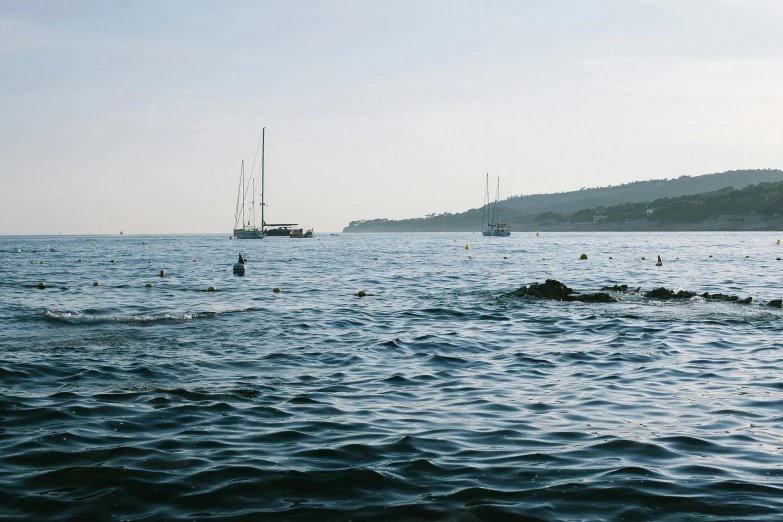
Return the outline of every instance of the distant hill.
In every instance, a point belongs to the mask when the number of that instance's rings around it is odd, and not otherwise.
[[[682,176],[678,178],[635,182],[615,186],[582,189],[577,191],[549,194],[524,195],[511,197],[498,203],[502,222],[508,223],[513,230],[523,230],[533,226],[532,216],[549,212],[559,214],[570,214],[581,210],[635,203],[650,202],[662,199],[713,192],[729,187],[741,189],[754,184],[783,181],[783,171],[776,169],[758,169],[754,170],[741,170],[698,176]],[[413,232],[436,231],[478,231],[481,225],[482,207],[455,214],[447,213],[419,218],[399,220],[377,219],[352,221],[343,232]]]
[[[729,187],[706,193],[669,198],[662,198],[651,202],[629,203],[614,206],[585,209],[572,213],[546,212],[526,217],[527,221],[520,226],[520,230],[586,230],[609,231],[644,230],[783,230],[783,182],[768,182],[749,186],[739,190]]]

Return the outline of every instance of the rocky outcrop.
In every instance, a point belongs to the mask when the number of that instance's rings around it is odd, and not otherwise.
[[[688,299],[696,296],[697,294],[693,292],[682,290],[675,292],[671,290],[662,287],[645,293],[644,296],[648,298],[661,299]]]
[[[510,293],[504,294],[504,296],[526,297],[562,301],[597,302],[605,303],[618,301],[609,294],[603,293],[579,294],[559,281],[551,279],[547,279],[544,283],[535,283],[528,286],[524,286]]]

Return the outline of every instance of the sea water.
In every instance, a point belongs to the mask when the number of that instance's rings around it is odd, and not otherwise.
[[[757,233],[513,234],[509,238],[483,237],[478,233],[319,235],[312,239],[229,240],[228,234],[207,236],[0,237],[0,520],[770,520],[783,519],[783,311],[765,305],[783,296],[780,233]],[[618,303],[588,304],[505,297],[501,294],[552,277],[583,293],[620,283],[642,291],[616,295]],[[692,299],[666,301],[644,298],[643,291],[661,287],[753,297],[752,305]],[[244,277],[231,272],[240,252],[250,260]]]

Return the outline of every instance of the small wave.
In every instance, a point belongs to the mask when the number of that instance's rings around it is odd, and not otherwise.
[[[121,316],[111,315],[104,316],[93,314],[84,314],[76,312],[61,312],[49,310],[45,310],[42,314],[45,319],[55,322],[74,324],[117,323],[146,323],[160,321],[189,321],[193,319],[205,318],[218,315],[218,312],[200,312],[196,313],[164,314],[152,314]]]

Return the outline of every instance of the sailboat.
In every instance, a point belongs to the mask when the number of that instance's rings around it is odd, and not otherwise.
[[[264,219],[265,198],[264,194],[265,168],[265,128],[263,128],[261,143],[261,163],[260,214],[261,227],[257,226],[255,207],[255,180],[252,174],[252,167],[250,176],[245,181],[244,161],[242,161],[239,190],[235,215],[234,236],[238,239],[262,239],[267,236],[288,236],[291,227],[297,224],[267,224]],[[247,204],[247,197],[251,198],[249,208]],[[246,217],[246,208],[248,211]]]
[[[482,234],[485,236],[490,236],[509,237],[511,232],[510,228],[507,224],[499,223],[499,215],[497,206],[500,195],[499,184],[499,176],[497,183],[497,188],[495,200],[490,212],[490,201],[488,179],[488,174],[487,174],[485,194],[484,205],[482,209]],[[486,221],[486,230],[484,225]]]

